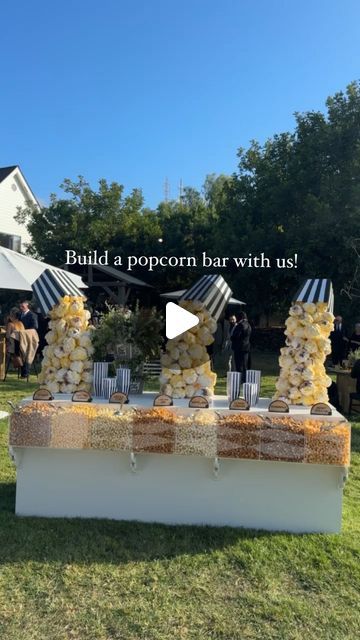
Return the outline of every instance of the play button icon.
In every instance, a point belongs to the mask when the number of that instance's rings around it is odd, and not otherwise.
[[[195,315],[174,303],[170,302],[166,304],[166,336],[168,339],[172,339],[191,329],[199,323],[199,318]]]

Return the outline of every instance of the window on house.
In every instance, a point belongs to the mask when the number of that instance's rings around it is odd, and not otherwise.
[[[8,234],[0,233],[0,246],[10,249],[14,251],[21,252],[21,237],[17,235],[12,235]]]

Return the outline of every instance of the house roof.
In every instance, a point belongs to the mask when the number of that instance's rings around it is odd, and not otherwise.
[[[13,165],[13,166],[4,167],[0,167],[0,183],[12,173],[17,167],[17,165]]]
[[[11,165],[13,166],[4,167],[0,167],[0,183],[6,179],[15,169],[17,169],[19,173],[24,185],[28,191],[32,196],[37,204],[40,206],[38,201],[35,195],[26,179],[21,170],[19,165]]]
[[[114,267],[96,264],[93,268],[101,271],[115,278],[116,280],[124,282],[135,287],[137,286],[142,287],[152,287],[150,285],[141,280],[119,270],[114,268]]]

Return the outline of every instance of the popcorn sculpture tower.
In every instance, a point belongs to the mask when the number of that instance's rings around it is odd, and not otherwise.
[[[301,405],[311,405],[318,402],[328,402],[327,388],[331,385],[331,378],[326,375],[324,364],[326,356],[332,352],[329,337],[333,327],[333,290],[330,280],[324,279],[310,279],[305,281],[295,296],[294,301],[289,311],[289,316],[286,322],[286,346],[282,348],[279,360],[280,370],[280,375],[277,381],[275,398],[280,398],[292,404]]]
[[[52,393],[72,393],[79,389],[90,391],[92,380],[92,358],[93,348],[91,340],[91,331],[89,325],[90,313],[84,309],[84,297],[67,276],[55,270],[46,269],[32,286],[44,314],[50,317],[49,327],[50,329],[45,338],[48,345],[44,349],[44,356],[39,381],[44,386]]]
[[[203,276],[203,277],[182,295],[179,305],[199,318],[199,323],[193,328],[173,339],[167,341],[165,353],[161,356],[162,372],[160,377],[161,391],[175,398],[189,398],[203,390],[208,395],[213,395],[217,377],[211,368],[210,358],[206,348],[214,342],[214,334],[217,328],[217,321],[227,304],[232,292],[222,277],[217,275]]]

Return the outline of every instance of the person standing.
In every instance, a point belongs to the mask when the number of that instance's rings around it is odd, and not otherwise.
[[[17,368],[22,367],[22,361],[20,356],[19,347],[19,341],[14,339],[11,335],[16,331],[20,331],[25,329],[24,325],[19,319],[19,311],[15,308],[10,311],[8,321],[6,327],[6,333],[7,353],[9,358],[12,358],[13,364]]]
[[[36,331],[38,330],[38,322],[37,315],[30,310],[29,304],[30,303],[26,300],[21,301],[19,306],[20,312],[20,319],[24,326],[25,330],[32,329]],[[21,368],[21,379],[27,379],[29,375],[29,365],[25,362]]]
[[[224,349],[227,359],[228,371],[235,371],[235,364],[234,355],[232,349],[232,345],[231,338],[234,330],[237,323],[237,318],[233,313],[226,322]]]
[[[241,372],[242,382],[244,382],[249,363],[250,347],[251,349],[250,340],[252,330],[246,314],[245,312],[240,312],[237,317],[238,321],[233,330],[231,336],[232,349],[234,353],[235,369],[237,372]]]
[[[354,331],[351,336],[349,342],[350,351],[354,351],[360,348],[360,323],[358,322],[357,322],[354,327]]]
[[[331,347],[332,348],[331,355],[332,362],[334,366],[339,365],[341,366],[344,359],[345,358],[346,344],[348,342],[342,316],[337,315],[334,320],[334,328],[330,335]]]

